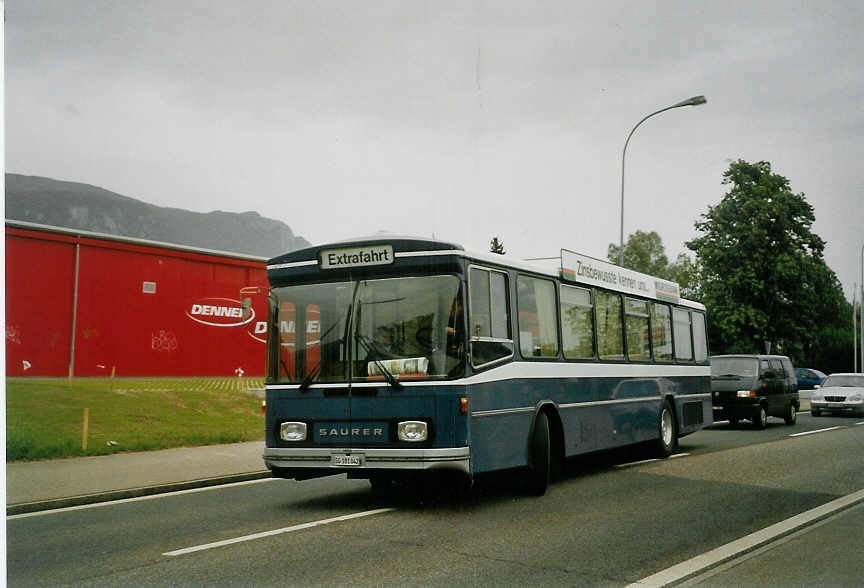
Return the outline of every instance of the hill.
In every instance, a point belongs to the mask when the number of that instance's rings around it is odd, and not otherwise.
[[[217,211],[198,213],[182,209],[156,206],[91,185],[57,180],[44,177],[6,173],[6,219],[16,220],[183,245],[207,249],[270,257],[309,246],[309,242],[293,233],[290,227],[283,222],[263,217],[255,212],[236,213]]]

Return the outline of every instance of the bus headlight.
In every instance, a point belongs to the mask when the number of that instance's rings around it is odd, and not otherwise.
[[[428,437],[428,428],[427,423],[420,421],[404,421],[397,424],[397,436],[400,441],[417,442],[427,441]]]
[[[307,425],[303,422],[283,422],[280,426],[280,438],[285,441],[294,442],[305,441],[307,438]]]

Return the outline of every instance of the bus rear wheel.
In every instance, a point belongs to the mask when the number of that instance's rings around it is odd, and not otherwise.
[[[659,436],[656,447],[656,453],[659,458],[667,458],[674,452],[677,446],[677,431],[675,415],[672,406],[668,400],[664,400],[661,407],[658,426]]]
[[[538,496],[544,495],[548,487],[550,479],[551,461],[550,435],[548,417],[542,412],[537,416],[531,442],[531,463],[527,483],[527,489],[530,494]]]

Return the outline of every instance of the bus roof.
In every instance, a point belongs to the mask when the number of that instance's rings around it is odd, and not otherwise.
[[[702,310],[706,308],[700,303],[680,298],[679,284],[614,265],[604,261],[563,249],[557,257],[520,260],[489,252],[466,251],[463,246],[455,243],[426,238],[381,234],[313,246],[284,254],[269,260],[266,266],[269,274],[284,272],[356,268],[380,266],[409,258],[426,261],[436,258],[459,258],[558,278],[564,283],[594,286],[634,295],[678,304]]]

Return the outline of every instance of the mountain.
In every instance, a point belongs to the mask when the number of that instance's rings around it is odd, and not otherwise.
[[[5,177],[6,187],[5,203],[7,219],[177,244],[200,248],[267,257],[271,257],[311,245],[304,238],[294,235],[290,227],[283,222],[263,217],[255,212],[232,213],[220,211],[197,213],[177,208],[159,207],[88,184],[60,181],[48,178],[7,173]]]

